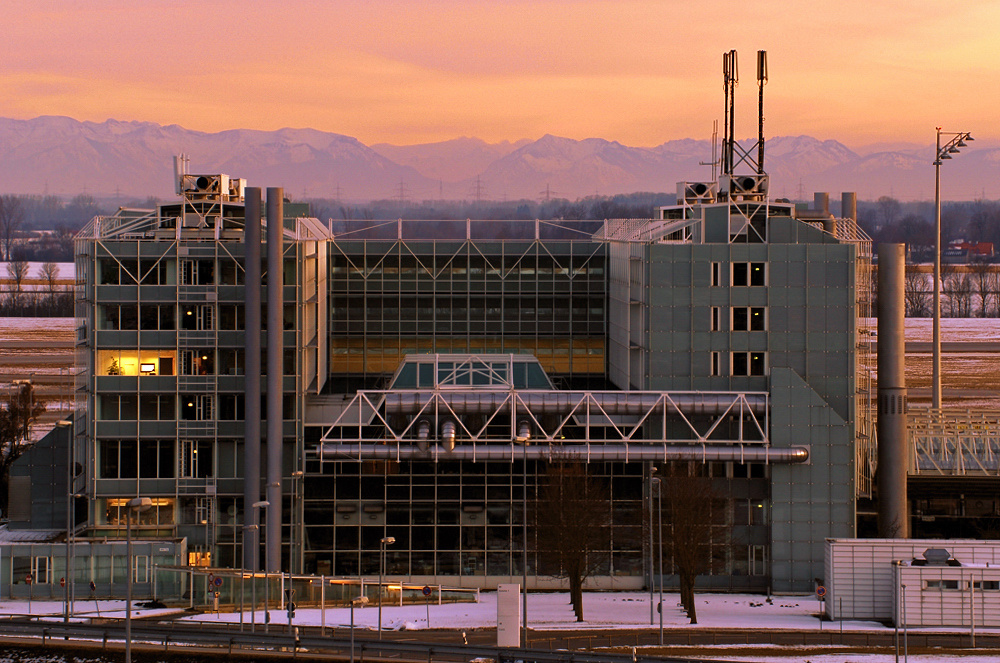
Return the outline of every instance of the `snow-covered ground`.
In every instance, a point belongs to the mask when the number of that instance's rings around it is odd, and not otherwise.
[[[54,263],[56,266],[56,281],[61,285],[68,284],[72,284],[75,279],[75,263],[70,262],[66,263]],[[32,280],[43,280],[45,277],[43,270],[43,266],[48,263],[42,262],[28,262],[28,270],[26,278]],[[7,262],[0,262],[0,281],[8,280],[9,276]]]
[[[821,622],[818,618],[821,603],[813,596],[774,596],[769,604],[762,595],[701,594],[697,596],[699,625],[690,626],[679,608],[677,593],[666,593],[664,597],[664,627],[668,629],[777,629],[799,631],[869,631],[891,633],[892,629],[879,623],[867,621]],[[648,593],[630,592],[602,592],[584,594],[585,623],[576,622],[566,593],[528,594],[528,626],[538,631],[658,628],[658,614],[650,626],[650,598]],[[425,628],[466,630],[496,627],[496,593],[482,593],[478,603],[383,606],[383,629],[417,631]],[[895,660],[894,653],[846,653],[835,647],[778,648],[771,646],[724,645],[683,650],[684,657],[722,658],[732,661],[782,662],[808,660],[812,663],[888,663]],[[344,629],[352,622],[350,608],[326,608],[325,614],[317,607],[299,607],[293,623],[300,626],[325,624],[327,628]],[[1000,659],[1000,652],[965,650],[958,654],[911,654],[908,659],[915,663],[994,663]],[[75,614],[81,617],[99,616],[125,618],[122,601],[76,601]],[[355,627],[370,630],[377,629],[378,609],[371,606],[354,610]],[[212,623],[241,621],[239,612],[183,616],[183,620]],[[62,616],[64,607],[62,602],[32,601],[30,614]],[[0,613],[28,614],[26,601],[0,601]],[[150,618],[168,611],[133,608],[134,618]],[[286,612],[274,609],[271,620],[287,624]],[[1000,633],[1000,629],[977,628],[977,634]],[[257,611],[255,621],[263,624],[263,611]],[[250,613],[243,613],[244,624],[251,621]],[[968,633],[961,629],[948,629],[955,633]]]

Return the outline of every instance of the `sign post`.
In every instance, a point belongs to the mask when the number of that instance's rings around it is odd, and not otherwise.
[[[822,630],[822,624],[825,611],[825,598],[827,594],[827,591],[826,587],[822,585],[818,585],[816,589],[816,594],[820,603],[820,613],[819,617],[820,623],[820,630]]]
[[[422,589],[422,593],[425,598],[425,602],[427,619],[427,627],[430,628],[431,626],[430,621],[429,608],[430,602],[430,598],[432,591],[430,586],[425,585]]]

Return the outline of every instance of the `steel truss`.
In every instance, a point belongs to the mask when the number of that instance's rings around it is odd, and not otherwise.
[[[636,458],[647,455],[643,448],[670,456],[669,449],[707,459],[734,459],[749,454],[748,460],[799,462],[807,458],[801,449],[790,454],[770,454],[768,393],[764,392],[650,392],[525,390],[441,387],[436,389],[403,389],[360,391],[343,405],[332,424],[325,427],[319,451],[326,456],[362,458],[423,456],[473,458],[520,457],[526,453],[513,445],[536,446],[527,454],[537,457],[561,452],[580,458]],[[726,447],[731,451],[724,458],[717,452]],[[433,446],[440,442],[444,451]]]
[[[911,409],[908,414],[908,427],[912,464],[908,473],[926,476],[944,475],[971,476],[1000,476],[1000,411],[983,410],[954,411],[927,409]]]

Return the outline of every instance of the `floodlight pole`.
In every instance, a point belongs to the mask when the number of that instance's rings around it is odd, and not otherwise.
[[[253,519],[253,523],[249,528],[253,533],[253,546],[252,553],[250,557],[252,569],[252,588],[251,632],[255,632],[256,620],[256,581],[259,565],[260,527],[259,509],[268,507],[270,503],[266,500],[256,502],[251,505],[251,511]],[[266,614],[267,602],[265,597],[265,616]],[[244,545],[246,545],[245,536],[244,537]],[[265,580],[267,576],[265,572]]]
[[[73,482],[74,476],[73,472],[74,460],[73,445],[74,441],[72,420],[61,420],[56,423],[56,427],[65,431],[67,435],[67,459],[66,512],[66,536],[65,559],[64,590],[65,607],[64,612],[64,623],[68,623],[72,615],[72,599],[71,594],[73,586],[75,565],[73,559],[73,541],[75,518]]]
[[[382,608],[383,586],[383,579],[387,546],[395,543],[395,538],[391,536],[387,536],[380,539],[380,553],[379,576],[378,599],[378,639],[382,640]]]
[[[939,410],[942,406],[941,359],[941,343],[940,326],[941,310],[940,299],[941,282],[942,230],[940,170],[943,160],[952,158],[951,154],[959,153],[959,148],[966,146],[966,141],[974,140],[968,132],[942,132],[941,127],[936,127],[935,171],[935,245],[933,287],[933,328],[932,409]],[[953,137],[944,146],[940,145],[942,134]]]

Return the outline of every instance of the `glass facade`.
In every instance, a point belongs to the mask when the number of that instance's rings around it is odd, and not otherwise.
[[[815,555],[803,563],[790,548],[848,534],[853,527],[855,247],[795,222],[788,206],[753,219],[754,243],[731,241],[725,208],[705,211],[705,239],[685,230],[639,241],[607,236],[615,227],[515,232],[501,222],[445,239],[437,225],[397,226],[395,239],[376,232],[332,233],[288,206],[285,223],[281,360],[283,367],[282,568],[320,575],[358,576],[376,574],[380,541],[391,536],[386,573],[482,587],[527,573],[533,586],[555,585],[532,526],[548,466],[570,453],[608,493],[605,533],[592,546],[596,586],[639,587],[649,582],[653,524],[660,514],[650,497],[652,466],[709,480],[713,494],[707,585],[717,589],[798,590],[816,578]],[[152,497],[157,505],[138,525],[146,535],[186,538],[191,559],[200,566],[239,566],[244,540],[244,422],[254,404],[246,402],[246,307],[241,201],[164,206],[143,216],[128,210],[93,223],[78,239],[78,299],[82,410],[87,412],[77,456],[87,463],[76,490],[88,496],[91,535],[120,537],[121,505],[135,494]],[[353,398],[386,389],[427,393],[480,389],[523,399],[524,407],[470,398],[445,417],[421,420],[374,397],[365,419],[340,421]],[[327,434],[357,428],[357,437],[331,453]],[[806,443],[810,465],[781,454]],[[530,400],[529,392],[559,393],[564,401]],[[621,222],[648,233],[649,220]],[[580,394],[586,409],[565,410]],[[691,209],[678,222],[698,221]]]
[[[407,354],[530,354],[536,356],[549,375],[572,385],[602,382],[605,374],[605,258],[603,245],[590,241],[562,241],[456,242],[412,240],[395,242],[369,241],[339,241],[330,243],[330,340],[330,391],[347,393],[384,384]]]

